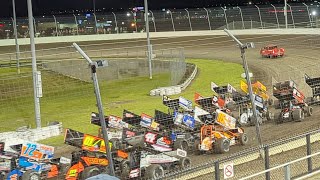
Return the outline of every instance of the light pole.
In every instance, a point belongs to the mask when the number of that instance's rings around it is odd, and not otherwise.
[[[95,0],[93,0],[93,5],[94,15],[96,11],[96,7]]]
[[[17,73],[20,74],[20,50],[18,42],[18,37],[17,30],[16,17],[15,2],[15,0],[12,0],[13,12],[13,27],[15,39],[16,50],[16,54],[17,68]]]
[[[257,115],[255,103],[253,93],[252,86],[250,78],[248,66],[245,56],[245,49],[251,48],[255,48],[254,47],[253,43],[249,43],[243,44],[226,29],[223,30],[239,45],[239,46],[241,53],[241,57],[243,62],[243,66],[245,71],[246,79],[248,86],[249,94],[253,111],[253,115],[255,119],[256,134],[258,141],[260,147],[262,147],[261,135],[260,130],[260,125],[258,121],[258,117]]]
[[[73,45],[77,50],[88,62],[91,70],[93,83],[94,87],[94,91],[98,108],[99,114],[99,118],[102,130],[103,137],[105,144],[107,157],[109,161],[110,175],[114,176],[115,174],[114,170],[113,159],[111,155],[111,149],[109,145],[109,141],[108,136],[106,122],[104,116],[103,106],[101,98],[100,90],[97,76],[96,71],[97,65],[98,67],[97,62],[92,62],[92,61],[84,51],[75,43],[73,43]]]
[[[39,76],[37,71],[36,56],[35,44],[34,37],[34,26],[33,19],[32,4],[31,0],[27,0],[28,12],[29,28],[30,38],[30,42],[32,58],[32,69],[33,79],[34,97],[35,116],[36,124],[37,128],[41,128],[40,106],[40,100],[41,94],[38,93],[37,88],[39,86],[38,79],[41,76]]]
[[[287,0],[284,0],[284,11],[285,21],[285,25],[286,29],[288,29],[288,25],[287,12]]]
[[[152,46],[150,41],[149,24],[149,18],[148,1],[146,0],[144,0],[145,12],[145,22],[147,37],[147,48],[148,52],[147,54],[149,65],[149,78],[152,79]]]

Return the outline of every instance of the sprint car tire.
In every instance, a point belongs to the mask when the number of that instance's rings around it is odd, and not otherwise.
[[[278,111],[274,113],[274,121],[276,124],[280,124],[283,123],[283,119],[281,111]]]
[[[275,118],[273,113],[269,111],[267,111],[266,114],[266,119],[269,121],[273,120]]]
[[[157,164],[154,164],[150,165],[150,166],[146,168],[145,175],[146,179],[156,179],[160,177],[164,176],[164,171],[163,167]]]
[[[268,105],[271,106],[274,104],[274,99],[270,98],[268,100]]]
[[[200,140],[198,139],[197,138],[194,142],[194,150],[193,150],[195,155],[200,155],[201,153],[200,148],[199,150],[200,146]]]
[[[308,106],[306,112],[307,116],[312,116],[313,112],[313,108],[309,106],[309,108]]]
[[[304,118],[304,111],[301,109],[297,109],[292,112],[292,117],[294,121],[296,121],[301,122]]]
[[[226,138],[219,138],[221,139],[217,139],[216,144],[215,142],[214,147],[217,153],[224,153],[229,152],[230,148],[230,141]]]
[[[184,157],[180,159],[179,164],[180,169],[183,170],[191,167],[191,159],[187,157]]]
[[[21,178],[21,180],[39,180],[41,179],[39,174],[37,172],[30,170],[29,170],[24,173],[23,174]]]
[[[188,152],[189,148],[187,141],[183,140],[179,140],[175,142],[174,145],[174,149],[181,149],[187,152]]]
[[[239,119],[239,124],[242,126],[246,126],[250,124],[248,114],[247,113],[243,113],[243,115],[242,113]]]
[[[249,139],[246,133],[241,133],[243,134],[240,134],[239,140],[241,145],[246,145],[248,143]]]
[[[115,151],[121,149],[121,143],[119,139],[111,138],[113,139],[110,139],[111,144],[112,142],[111,151]]]
[[[122,161],[120,165],[121,173],[121,178],[127,179],[129,177],[130,171],[130,162],[126,160]]]
[[[95,176],[101,173],[99,168],[95,166],[88,166],[90,167],[86,167],[81,174],[81,180],[86,180],[87,178]]]

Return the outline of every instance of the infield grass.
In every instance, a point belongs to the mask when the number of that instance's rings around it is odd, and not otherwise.
[[[45,126],[48,121],[58,121],[62,122],[64,128],[69,128],[95,135],[97,134],[98,127],[90,124],[90,115],[92,111],[97,112],[96,103],[92,84],[54,74],[46,73],[43,77],[43,97],[41,100],[41,111],[42,125]],[[146,77],[138,77],[108,82],[99,82],[104,109],[106,115],[114,115],[121,116],[124,108],[137,114],[146,113],[153,116],[155,109],[166,111],[166,106],[162,105],[162,101],[161,97],[153,97],[149,95],[150,90],[162,86],[166,86],[169,82],[169,74],[159,74],[153,76],[152,80]],[[239,88],[240,76],[243,71],[242,66],[238,64],[212,60],[200,59],[190,59],[186,61],[198,65],[198,74],[189,87],[183,93],[171,97],[175,97],[182,96],[193,101],[194,92],[197,92],[204,96],[210,96],[213,94],[210,88],[211,80],[219,85],[232,84],[235,88]],[[0,110],[6,112],[0,114],[0,132],[14,130],[18,127],[29,124],[35,128],[33,109],[33,98],[32,100],[33,91],[28,90],[29,97],[24,94],[19,94],[14,102],[10,102],[0,99],[0,103],[5,103],[5,106],[0,106]],[[50,145],[57,146],[63,145],[63,136],[57,136],[40,142]],[[22,82],[30,82],[32,77],[27,77]],[[28,103],[28,106],[22,106],[18,103]],[[8,97],[14,95],[9,93]],[[0,89],[5,88],[4,84]],[[17,85],[22,84],[17,82]]]

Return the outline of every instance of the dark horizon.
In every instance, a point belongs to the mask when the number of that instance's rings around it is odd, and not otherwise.
[[[204,7],[227,6],[238,6],[247,5],[249,1],[253,4],[283,4],[283,1],[275,0],[259,0],[214,0],[216,1],[210,0],[162,0],[161,2],[154,0],[148,0],[149,9],[176,8],[193,8]],[[93,9],[93,0],[32,0],[33,8],[33,12],[34,16],[50,15],[52,12],[56,13],[60,11],[80,10],[88,12]],[[125,10],[130,8],[139,6],[143,6],[143,0],[117,0],[115,1],[95,0],[96,4],[96,10],[113,11],[118,11]],[[15,0],[16,6],[17,17],[27,17],[27,0]],[[0,17],[12,17],[12,0],[5,0],[2,5],[8,8],[3,8],[0,12]],[[309,0],[301,0],[291,1],[291,0],[287,3],[291,3],[314,2]]]

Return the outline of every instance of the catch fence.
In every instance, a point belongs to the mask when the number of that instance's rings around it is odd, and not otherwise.
[[[230,7],[198,8],[175,9],[149,10],[149,20],[150,32],[181,31],[216,30],[221,30],[225,28],[232,30],[235,29],[263,29],[286,28],[285,22],[284,5],[271,5],[257,5]],[[89,14],[84,15],[80,14],[60,15],[48,15],[34,18],[35,33],[36,37],[63,36],[70,36],[96,34],[138,33],[139,32],[146,32],[145,25],[144,11],[129,11],[105,13]],[[313,4],[309,5],[302,3],[296,3],[294,4],[288,4],[287,11],[287,16],[288,28],[319,28],[319,4]],[[13,24],[12,19],[1,19],[2,26],[0,28],[0,38],[5,39],[14,38]],[[18,38],[25,38],[29,36],[28,27],[28,18],[17,18],[17,26]]]

